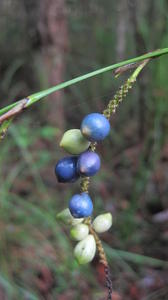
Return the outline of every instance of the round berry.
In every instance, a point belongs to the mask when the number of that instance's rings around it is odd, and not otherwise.
[[[95,218],[92,225],[94,229],[97,233],[101,233],[105,232],[110,229],[110,228],[112,225],[112,217],[111,213],[105,213],[100,215]]]
[[[110,130],[110,124],[107,118],[103,115],[99,113],[91,113],[84,118],[81,125],[81,131],[84,136],[90,141],[100,141],[102,140],[109,134]]]
[[[79,175],[77,171],[77,161],[78,157],[73,157],[73,156],[71,157],[66,157],[58,161],[55,168],[55,173],[58,180],[58,182],[66,183],[67,182],[72,182],[76,181],[79,177]]]
[[[77,241],[83,240],[86,236],[88,236],[89,232],[89,228],[88,225],[81,223],[83,224],[78,224],[72,227],[70,231],[70,234],[71,238]]]
[[[63,136],[60,143],[60,146],[69,153],[74,155],[79,154],[85,151],[89,148],[90,143],[82,134],[80,130],[81,129],[73,129],[66,131]]]
[[[92,176],[97,173],[100,168],[101,162],[100,163],[100,158],[98,154],[94,152],[89,151],[82,153],[79,157],[77,163],[77,171],[81,174],[79,175],[90,176],[88,177]]]
[[[71,213],[74,218],[82,218],[87,217],[91,215],[93,210],[93,204],[91,199],[88,194],[83,192],[84,193],[74,195],[71,199],[69,203],[69,209]]]
[[[95,239],[93,235],[89,234],[89,235],[79,242],[77,244],[74,250],[74,255],[79,264],[86,264],[92,261],[96,253],[96,244]]]

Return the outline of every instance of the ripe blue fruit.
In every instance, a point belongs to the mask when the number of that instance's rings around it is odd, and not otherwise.
[[[104,139],[109,133],[110,129],[110,124],[107,118],[103,115],[99,113],[91,113],[84,118],[81,125],[81,131],[84,136],[90,141],[100,141]]]
[[[77,163],[77,170],[80,175],[88,176],[92,176],[97,173],[100,168],[101,162],[100,163],[100,158],[98,154],[94,152],[90,151],[87,151],[83,153],[79,156]]]
[[[67,182],[72,182],[76,181],[79,177],[79,175],[77,171],[77,161],[78,157],[72,156],[68,157],[64,157],[63,159],[59,160],[55,167],[55,173],[58,180],[58,182],[66,183]]]
[[[71,213],[74,218],[82,218],[87,217],[91,215],[93,210],[93,204],[91,199],[89,195],[88,194],[83,192],[84,193],[74,195],[70,200],[69,205],[69,209]]]

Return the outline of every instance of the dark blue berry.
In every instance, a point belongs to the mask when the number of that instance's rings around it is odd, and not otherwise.
[[[102,140],[109,134],[110,130],[110,124],[107,118],[103,115],[99,113],[91,113],[84,118],[81,125],[81,131],[84,136],[90,141],[100,141]]]
[[[80,193],[82,194],[77,194],[72,197],[69,203],[69,209],[71,213],[74,218],[83,218],[87,217],[91,215],[93,210],[93,205],[92,201],[90,197],[87,193]]]
[[[101,164],[99,155],[94,152],[90,151],[89,151],[82,153],[79,157],[77,163],[77,170],[80,174],[81,175],[88,176],[92,176],[97,173],[100,168],[100,166]]]
[[[66,183],[67,182],[72,182],[76,181],[79,177],[79,175],[77,171],[77,161],[78,157],[72,156],[70,157],[66,157],[58,161],[55,168],[55,173],[58,180],[58,182]]]

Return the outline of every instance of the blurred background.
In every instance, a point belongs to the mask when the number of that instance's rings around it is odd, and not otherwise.
[[[88,112],[101,112],[128,74],[121,75],[117,80],[112,72],[108,72],[65,89],[32,106],[15,120],[1,146],[0,163],[0,233],[0,300],[31,300],[40,299],[53,300],[90,299],[101,300],[105,299],[106,291],[103,271],[96,258],[90,266],[78,266],[73,257],[74,244],[69,238],[69,229],[59,224],[56,219],[56,214],[67,206],[68,200],[74,193],[79,191],[79,184],[63,185],[57,183],[54,173],[54,167],[58,159],[66,155],[59,147],[59,141],[64,131],[71,128],[79,128],[82,119]],[[168,126],[168,88],[167,81],[168,60],[166,55],[151,62],[141,74],[135,86],[111,120],[112,129],[109,137],[99,147],[102,163],[101,172],[92,180],[90,192],[94,201],[94,215],[109,211],[113,214],[113,228],[102,236],[112,273],[114,293],[113,300],[168,299],[168,142],[167,138]],[[121,0],[115,1],[87,0],[83,1],[67,0],[0,0],[0,107],[4,106],[33,93],[88,72],[168,45],[168,0]]]

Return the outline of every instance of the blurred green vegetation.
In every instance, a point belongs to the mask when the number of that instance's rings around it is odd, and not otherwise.
[[[84,115],[90,112],[101,111],[124,80],[126,75],[115,78],[113,73],[109,72],[75,85],[64,90],[58,99],[57,93],[44,102],[38,103],[18,117],[10,128],[7,136],[1,144],[0,166],[0,227],[1,231],[0,248],[0,299],[59,299],[104,299],[105,289],[100,279],[101,274],[96,260],[91,266],[78,266],[73,257],[73,244],[68,237],[68,229],[56,222],[56,214],[67,205],[69,197],[79,189],[79,184],[67,185],[57,184],[54,173],[54,166],[58,159],[65,155],[59,147],[59,140],[65,129],[78,128]],[[110,136],[98,149],[102,158],[102,170],[91,182],[91,194],[95,204],[94,215],[111,210],[114,220],[112,231],[101,237],[107,244],[106,248],[112,272],[114,289],[122,299],[167,299],[168,295],[167,283],[168,273],[167,263],[162,262],[168,260],[167,250],[168,242],[168,221],[155,222],[156,214],[167,211],[168,173],[168,103],[167,99],[168,91],[167,79],[168,61],[166,56],[151,62],[143,72],[134,88],[111,120],[112,128]],[[85,73],[168,45],[168,5],[166,0],[134,1],[62,1],[67,30],[66,40],[67,46],[60,49],[60,37],[56,35],[57,44],[51,38],[50,32],[43,36],[43,26],[52,31],[52,27],[46,25],[46,18],[42,18],[40,1],[1,0],[0,5],[0,77],[1,107],[47,87],[60,81],[64,81]],[[65,72],[58,76],[48,66],[48,60],[54,69],[55,60],[49,56],[54,50],[54,58],[58,56]],[[135,288],[139,298],[133,297],[130,285]],[[145,285],[146,277],[154,283],[149,286]],[[58,100],[60,106],[55,108]]]

